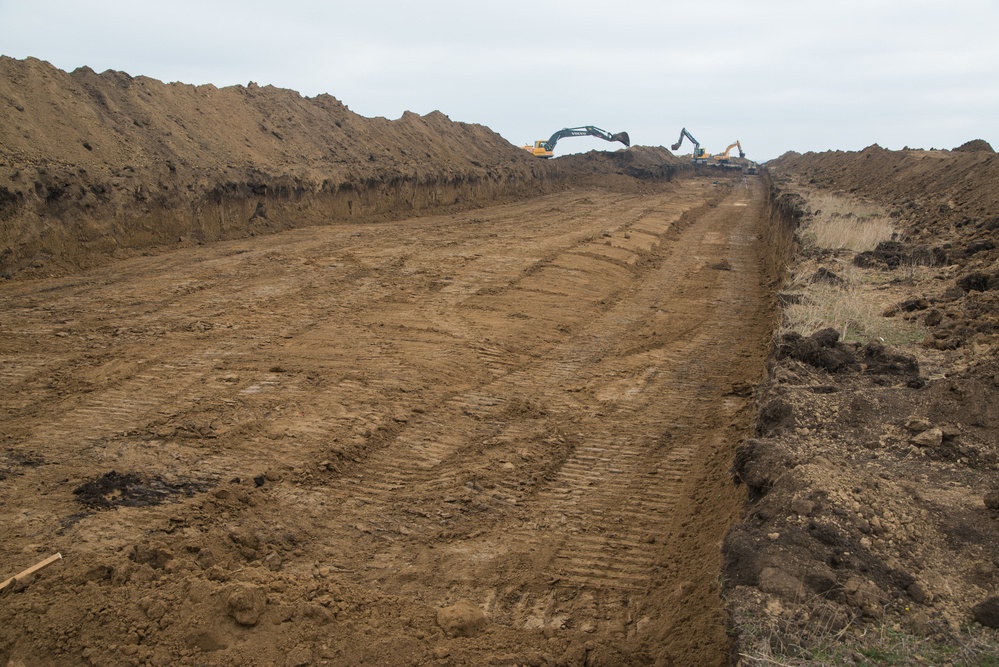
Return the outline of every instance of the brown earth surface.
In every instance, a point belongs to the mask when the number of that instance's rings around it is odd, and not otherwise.
[[[688,177],[667,150],[645,147],[542,161],[482,128],[409,114],[397,121],[359,118],[331,98],[304,99],[286,90],[184,86],[85,70],[66,74],[38,61],[2,60],[4,283],[1,287],[0,563],[11,575],[57,551],[64,558],[0,593],[0,664],[188,665],[531,665],[728,664],[731,649],[719,575],[723,534],[740,515],[745,495],[728,473],[734,450],[753,419],[751,387],[760,380],[771,325],[758,237],[765,191],[759,182]]]
[[[309,98],[270,86],[198,87],[0,57],[0,530],[0,577],[10,576],[58,551],[64,558],[0,590],[0,665],[453,665],[996,664],[999,605],[999,433],[996,294],[999,161],[987,143],[974,140],[955,149],[786,154],[757,179],[693,170],[659,146],[538,160],[482,126],[408,113],[398,120],[360,118],[331,96]],[[863,288],[888,320],[917,329],[916,340],[841,339],[839,331],[788,332],[779,306],[800,301],[792,276],[806,271],[834,284],[848,265],[864,273]],[[881,206],[900,232],[870,253],[816,250],[800,236],[824,194]]]
[[[75,664],[85,657],[95,664],[300,664],[407,664],[641,664],[683,655],[705,665],[726,663],[725,619],[719,595],[720,539],[743,503],[727,472],[733,449],[751,416],[748,386],[759,379],[768,330],[753,240],[760,190],[720,188],[703,179],[689,179],[644,197],[597,189],[576,190],[462,214],[359,225],[346,223],[128,260],[63,278],[9,282],[3,290],[4,390],[3,563],[18,569],[58,550],[65,558],[26,589],[3,597],[5,652],[11,664]],[[438,610],[463,602],[473,605],[489,620],[486,626],[442,619]]]

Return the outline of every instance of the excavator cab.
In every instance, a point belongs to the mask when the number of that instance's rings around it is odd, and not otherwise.
[[[544,158],[549,158],[553,156],[553,151],[547,148],[545,140],[536,140],[533,146],[527,145],[523,146],[524,149],[532,153],[534,156]]]

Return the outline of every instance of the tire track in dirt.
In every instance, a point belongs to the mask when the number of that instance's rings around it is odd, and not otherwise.
[[[595,424],[549,487],[540,493],[535,502],[543,507],[542,514],[560,517],[562,540],[543,572],[553,589],[591,590],[616,589],[639,592],[647,588],[658,550],[656,535],[669,525],[686,499],[685,483],[689,481],[700,438],[717,438],[719,413],[722,425],[734,416],[736,405],[727,406],[717,395],[732,381],[718,337],[735,334],[752,306],[729,285],[728,294],[720,293],[705,315],[695,317],[697,334],[690,341],[668,336],[658,349],[641,355],[645,370],[623,357],[624,367],[614,369],[615,362],[599,364],[597,376],[612,377],[632,371],[630,388],[612,388],[598,380],[597,394],[612,391],[624,400],[615,413]],[[696,273],[700,255],[677,255],[658,279],[647,275],[640,294],[604,318],[611,326],[593,326],[604,338],[587,346],[580,358],[601,358],[628,336],[657,292],[684,291],[683,282]],[[531,609],[548,608],[544,616],[510,617],[526,625],[563,624],[570,616],[567,610],[545,603],[519,601],[518,606]],[[754,274],[753,258],[744,254],[746,242],[734,258],[740,265],[728,268],[739,281]],[[562,364],[565,375],[553,375],[555,385],[586,375],[585,364]],[[688,434],[681,444],[664,443],[655,434],[674,431]],[[515,533],[526,542],[540,539],[536,530]],[[717,413],[707,421],[698,404],[711,406]],[[669,301],[675,309],[690,311],[690,305]],[[629,606],[625,596],[619,608],[623,614]],[[557,599],[558,593],[545,593],[541,599]],[[503,607],[495,607],[493,612],[505,616]],[[678,331],[685,332],[689,323],[682,323]]]
[[[489,574],[472,578],[487,582],[484,588],[450,589],[445,599],[466,596],[485,606],[495,621],[523,628],[589,628],[598,623],[634,634],[641,625],[633,612],[645,595],[663,545],[661,536],[682,517],[704,448],[719,446],[742,404],[724,395],[759,369],[752,365],[733,374],[733,354],[759,363],[758,338],[747,336],[746,325],[762,336],[761,305],[744,286],[756,282],[751,209],[733,220],[731,205],[701,216],[658,267],[644,272],[636,288],[572,337],[495,380],[455,396],[407,428],[380,453],[364,461],[363,474],[345,479],[346,489],[331,492],[343,500],[318,501],[330,511],[344,503],[339,525],[354,526],[365,517],[379,516],[376,532],[393,534],[391,546],[375,539],[370,551],[354,553],[354,568],[373,571],[380,586],[394,586],[385,571],[406,570],[414,549],[432,547],[453,511],[447,505],[457,497],[469,493],[478,504],[472,529],[466,529],[445,568],[473,572],[480,561],[520,560],[535,549],[547,552],[539,568],[519,578],[500,586]],[[483,456],[468,443],[513,442],[548,432],[553,424],[567,430],[584,422],[588,428],[571,454],[541,483],[526,483],[520,474],[479,487]],[[584,246],[551,258],[505,291],[476,299],[476,307],[514,313],[519,292],[557,294],[563,299],[610,297],[587,288],[604,266],[587,261],[584,270],[564,259],[570,255],[592,258],[594,248]],[[510,406],[527,401],[541,411],[519,420]],[[649,326],[665,328],[651,347],[646,341]],[[670,226],[658,224],[649,236],[658,240]],[[585,611],[578,601],[589,596],[593,610]],[[716,522],[717,540],[725,524]],[[709,567],[698,576],[715,576]]]
[[[496,216],[494,226],[477,219],[457,230],[436,220],[417,222],[412,233],[403,226],[358,226],[315,236],[309,231],[287,234],[283,243],[226,243],[175,254],[138,258],[78,277],[9,285],[4,293],[4,387],[0,407],[10,418],[7,433],[27,449],[50,449],[50,442],[64,442],[75,450],[62,460],[79,459],[83,466],[93,453],[82,444],[170,432],[164,425],[183,423],[193,411],[205,416],[215,406],[232,405],[252,420],[278,402],[308,402],[311,388],[294,388],[294,379],[268,371],[283,361],[281,341],[307,338],[332,322],[347,322],[328,331],[343,350],[338,358],[353,371],[367,363],[384,366],[386,359],[400,359],[398,368],[365,376],[353,405],[374,402],[378,394],[398,387],[400,370],[418,384],[422,376],[441,371],[459,377],[482,358],[492,374],[523,361],[521,353],[510,354],[509,348],[479,343],[473,357],[455,347],[454,332],[421,331],[424,356],[436,355],[424,368],[403,358],[412,352],[412,341],[396,340],[397,331],[378,331],[395,316],[386,308],[397,295],[400,235],[408,250],[402,257],[444,251],[460,242],[477,261],[502,238],[522,238],[525,232],[516,218]],[[436,294],[444,299],[436,310],[446,313],[455,300],[467,297],[460,285],[487,290],[493,281],[504,285],[525,266],[522,255],[498,262],[476,261],[477,271],[440,280]],[[616,205],[571,195],[554,208],[587,210],[595,224],[608,219]],[[132,449],[149,450],[141,464],[155,466],[155,447],[138,443]],[[266,441],[256,453],[277,459],[282,451]],[[308,428],[314,441],[331,435],[328,425]],[[230,460],[214,472],[229,475],[241,465]],[[338,370],[325,351],[308,355]],[[349,379],[331,401],[351,393]],[[546,227],[540,220],[529,233],[541,237]],[[219,374],[235,375],[239,380],[216,381]],[[415,270],[437,276],[420,262]],[[403,302],[420,301],[411,294]]]
[[[447,482],[459,487],[462,474],[442,472],[436,469],[466,444],[496,437],[508,427],[496,426],[495,413],[502,413],[525,384],[536,381],[533,374],[522,370],[530,356],[506,346],[500,347],[486,343],[473,346],[478,362],[499,379],[453,395],[426,417],[413,420],[399,437],[377,454],[364,460],[363,476],[349,480],[349,499],[371,505],[387,506],[397,502],[398,491],[414,485],[432,483],[439,488],[447,488]],[[572,309],[564,303],[567,291],[580,292],[580,282],[594,301],[611,296],[609,291],[585,286],[593,278],[575,267],[566,269],[556,253],[529,266],[502,286],[470,291],[454,290],[446,294],[447,298],[461,297],[460,307],[466,310],[464,317],[475,321],[477,311],[517,314],[516,306],[509,303],[541,296],[554,299],[551,308],[562,312],[552,318],[553,325],[543,324],[542,328],[562,328]],[[386,367],[386,361],[400,354],[354,355],[355,362],[379,364],[383,374],[395,375],[403,371],[402,366]],[[512,483],[506,491],[494,490],[486,500],[514,504],[521,500],[524,491]],[[660,233],[666,232],[682,212],[682,207],[655,225]],[[633,215],[638,222],[648,215],[644,208],[632,211],[618,210],[623,220]],[[638,277],[617,269],[617,275],[608,283],[615,285],[626,279],[633,283]],[[582,253],[596,242],[585,239],[570,249],[569,254]],[[396,312],[391,316],[410,323],[414,316]],[[650,236],[643,251],[648,253],[659,240]],[[404,357],[414,358],[413,350],[408,350]],[[625,230],[630,225],[617,224]]]
[[[260,241],[242,241],[127,262],[91,274],[82,282],[52,281],[42,310],[29,283],[4,293],[4,312],[16,314],[3,353],[17,392],[3,392],[0,408],[14,416],[6,443],[14,451],[42,451],[60,466],[26,468],[5,492],[14,496],[43,483],[55,489],[32,520],[32,540],[43,540],[45,525],[75,512],[68,489],[111,468],[218,481],[266,475],[267,504],[246,507],[226,522],[272,523],[297,536],[295,552],[281,554],[285,574],[306,577],[317,564],[333,565],[343,581],[372,591],[389,590],[417,604],[440,606],[466,597],[485,609],[495,625],[515,633],[549,631],[649,645],[658,630],[656,608],[677,583],[664,558],[695,581],[714,576],[718,569],[677,554],[670,536],[693,532],[698,543],[718,539],[722,515],[698,506],[712,520],[690,531],[691,499],[738,427],[741,399],[726,394],[760,369],[752,221],[759,193],[735,192],[716,206],[704,205],[719,195],[709,181],[694,178],[645,197],[600,192],[570,193],[449,217],[360,226],[299,230]],[[84,534],[87,550],[123,547],[142,539],[140,515],[109,512],[73,520],[64,539]],[[701,638],[723,628],[714,618],[688,630]],[[45,365],[25,342],[37,329]],[[492,646],[469,643],[469,656],[489,656]],[[195,525],[220,523],[202,507]],[[56,389],[42,390],[49,373]],[[2,552],[23,548],[15,539]],[[189,511],[175,505],[171,518]]]

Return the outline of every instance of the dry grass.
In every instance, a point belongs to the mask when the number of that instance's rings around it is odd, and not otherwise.
[[[803,240],[819,248],[860,252],[872,250],[882,241],[891,240],[895,237],[896,231],[892,220],[876,207],[833,195],[822,195],[809,200],[809,204],[814,212],[812,218],[804,227],[801,233]]]
[[[900,630],[886,630],[882,627],[856,636],[831,636],[806,648],[794,646],[785,653],[764,644],[755,651],[744,652],[740,656],[744,667],[778,666],[783,667],[853,667],[859,665],[897,666],[932,665],[954,667],[999,667],[999,659],[996,655],[997,645],[994,639],[990,640],[967,636],[950,641],[939,641],[906,633]]]
[[[880,272],[860,269],[844,258],[823,265],[842,279],[843,283],[835,285],[810,280],[821,265],[815,262],[802,262],[788,282],[787,290],[802,295],[801,303],[786,306],[781,333],[792,330],[807,336],[821,329],[832,327],[838,330],[842,341],[864,343],[874,340],[893,345],[904,345],[922,340],[925,335],[924,328],[898,318],[885,318],[882,314],[892,303],[890,294],[872,288],[884,278]],[[853,253],[873,250],[880,242],[894,238],[896,233],[892,221],[877,208],[845,197],[827,194],[809,198],[809,207],[815,212],[800,232],[803,243],[819,249]]]
[[[935,633],[932,637],[906,630],[904,619],[891,620],[886,617],[874,623],[850,623],[838,630],[811,622],[806,631],[781,619],[762,614],[754,618],[746,618],[740,625],[742,650],[739,654],[744,667],[778,666],[783,667],[853,667],[857,665],[905,666],[916,665],[958,667],[999,667],[999,631],[978,626],[968,626],[957,632]]]
[[[924,328],[900,318],[884,318],[883,313],[892,303],[892,297],[885,292],[874,290],[865,278],[866,271],[847,265],[836,267],[835,273],[845,281],[842,286],[809,282],[816,269],[816,265],[810,264],[799,268],[789,285],[789,290],[802,295],[802,303],[785,306],[782,332],[795,331],[806,336],[824,328],[833,327],[839,331],[841,340],[845,342],[867,342],[875,340],[892,345],[904,345],[922,340],[926,333]]]

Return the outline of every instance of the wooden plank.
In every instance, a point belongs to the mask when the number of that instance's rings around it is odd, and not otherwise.
[[[16,580],[27,576],[41,569],[62,558],[61,553],[57,553],[28,568],[8,579],[0,583],[0,592],[10,584]]]

